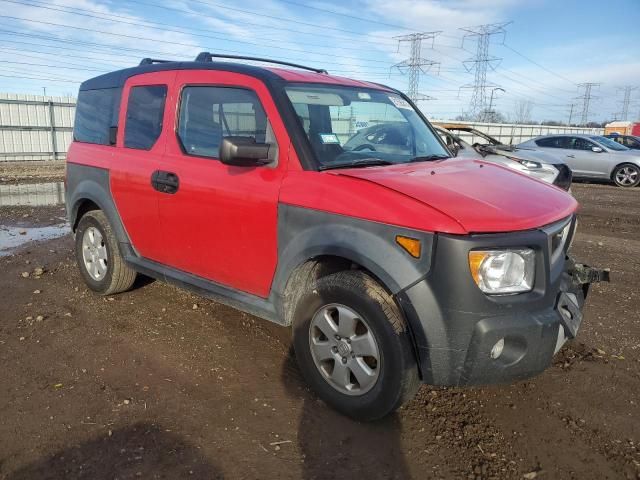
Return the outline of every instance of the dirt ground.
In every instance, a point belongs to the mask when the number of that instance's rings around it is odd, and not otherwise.
[[[39,161],[17,162],[3,162],[0,162],[0,184],[13,184],[36,183],[54,181],[60,181],[64,180],[65,166],[65,161]]]
[[[358,424],[333,412],[307,389],[289,353],[289,331],[158,282],[142,281],[130,292],[105,299],[86,290],[74,263],[71,236],[23,247],[12,256],[0,258],[0,479],[246,478],[250,479],[505,478],[579,479],[640,478],[640,275],[640,189],[626,190],[604,185],[576,184],[572,190],[582,204],[579,232],[572,249],[574,256],[587,263],[611,268],[612,283],[598,285],[592,290],[578,339],[567,344],[549,370],[534,379],[511,385],[476,388],[422,388],[414,401],[389,418],[373,424]],[[57,220],[58,210],[0,209],[0,224],[44,225]]]

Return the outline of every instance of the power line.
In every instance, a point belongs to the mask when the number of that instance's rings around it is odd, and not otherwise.
[[[43,56],[49,59],[53,54],[57,57],[67,57],[77,59],[82,59],[91,61],[92,65],[96,65],[95,61],[104,62],[105,69],[90,68],[80,64],[57,60],[56,65],[45,65],[31,64],[29,65],[42,66],[52,68],[64,68],[68,65],[74,67],[82,67],[77,69],[81,70],[102,72],[115,68],[124,68],[130,65],[107,63],[108,59],[98,58],[91,56],[72,54],[70,55],[57,52],[51,52],[21,48],[0,47],[0,52],[4,52],[34,59],[42,60]],[[349,74],[365,74],[369,76],[389,77],[392,75],[404,75],[400,72],[396,73],[391,72],[386,68],[382,67],[378,69],[371,67],[370,68],[357,70],[332,70],[332,73]],[[65,47],[66,50],[85,53],[90,52],[96,52],[99,54],[117,56],[120,60],[124,57],[128,58],[139,59],[141,55],[147,55],[150,53],[158,53],[163,56],[164,52],[156,52],[142,51],[137,55],[118,54],[86,49],[76,49]],[[37,46],[48,48],[59,48],[56,46],[39,44],[35,43],[4,40],[4,43],[10,44],[15,43],[20,45]],[[29,53],[35,53],[40,55],[29,55]]]
[[[409,42],[411,50],[410,58],[403,61],[395,65],[401,72],[408,71],[409,76],[408,93],[409,98],[416,104],[420,100],[426,100],[433,99],[433,97],[426,96],[419,93],[420,73],[426,73],[425,66],[428,70],[435,65],[439,65],[439,62],[422,58],[422,44],[423,40],[431,40],[433,44],[435,38],[440,32],[423,32],[394,37],[398,40],[398,48],[404,42]]]
[[[477,37],[475,58],[467,60],[463,63],[468,70],[474,72],[475,76],[473,85],[464,86],[461,88],[473,88],[473,94],[470,103],[469,111],[471,115],[476,116],[480,115],[487,107],[487,89],[497,87],[497,85],[489,85],[486,78],[488,70],[495,70],[501,59],[497,57],[489,55],[489,46],[491,37],[499,34],[506,35],[505,26],[511,22],[501,22],[503,23],[486,24],[473,27],[461,28],[466,33],[463,38],[463,48],[465,39]]]
[[[54,82],[61,82],[79,84],[80,82],[75,80],[63,79],[46,78],[29,76],[24,76],[8,75],[0,74],[0,77],[6,78],[23,79],[42,80]]]
[[[196,31],[205,29],[182,27],[174,24],[146,21],[134,21],[129,17],[117,15],[109,15],[120,19],[110,18],[104,14],[96,15],[89,13],[81,13],[84,11],[76,7],[71,8],[67,7],[65,9],[46,5],[38,5],[17,0],[0,0],[4,2],[29,6],[33,8],[50,10],[114,23],[131,25],[150,29],[183,34],[203,38],[268,48],[276,48],[319,55],[324,55],[323,53],[315,52],[311,52],[304,50],[287,48],[280,45],[265,44],[263,39],[255,39],[258,40],[263,40],[259,43],[246,40],[240,40],[208,34],[194,33]],[[326,45],[315,44],[311,43],[297,41],[296,45],[326,49]],[[337,47],[336,50],[353,51],[361,52],[362,48]],[[333,57],[353,60],[357,60],[353,57],[340,56]],[[364,60],[371,61],[375,60],[365,58]]]
[[[266,13],[260,12],[260,13],[220,4],[216,3],[212,3],[200,0],[191,0],[192,2],[205,5],[209,7],[215,7],[227,10],[253,15],[258,15],[261,17],[273,19],[285,22],[298,24],[320,29],[324,31],[330,30],[354,34],[353,30],[351,30],[306,22],[301,21],[288,18],[265,14]],[[388,37],[377,35],[370,35],[374,38],[380,38],[388,41]]]
[[[23,21],[27,22],[60,27],[118,37],[182,46],[201,49],[203,45],[164,40],[156,38],[145,37],[105,31],[71,25],[12,16],[0,15],[0,18]],[[275,46],[265,45],[257,43],[237,40],[229,40],[220,37],[219,39],[232,42],[254,45],[265,48],[270,48],[303,53],[307,55],[313,55],[322,56],[326,59],[327,55],[325,53],[311,52],[307,50],[290,48],[282,46]],[[335,59],[344,59],[352,61],[365,61],[371,63],[379,63],[388,64],[389,62],[381,60],[343,56],[337,55],[331,55]],[[214,49],[225,53],[246,53],[243,51],[228,49]],[[298,60],[309,60],[309,57],[304,58],[298,57]]]
[[[279,0],[284,3],[295,5],[301,7],[334,15],[357,20],[363,22],[396,28],[402,30],[406,30],[411,31],[412,29],[402,26],[392,24],[367,18],[360,16],[352,15],[339,12],[314,6],[308,5],[294,1],[290,0]]]
[[[573,81],[551,70],[535,61],[516,50],[508,45],[503,43],[502,45],[506,48],[510,50],[514,53],[535,65],[544,70],[559,78],[568,82],[574,85],[578,85]]]
[[[139,0],[128,0],[129,2],[152,7],[164,10],[182,13],[191,16],[198,18],[202,18],[202,12],[198,12],[190,10],[172,7]],[[281,26],[272,25],[268,25],[242,20],[243,25],[262,27],[272,30],[295,33],[299,35],[308,35],[318,37],[318,32],[305,31]],[[360,37],[358,40],[362,42],[361,33],[351,32],[347,33],[350,36],[329,34],[325,30],[321,35],[326,39],[336,39],[341,40],[354,41],[354,37]],[[374,38],[384,39],[385,42],[366,40],[362,43],[383,45],[389,47],[396,45],[388,37],[376,36]],[[255,12],[251,15],[262,17],[262,15]],[[313,28],[325,28],[317,26]]]

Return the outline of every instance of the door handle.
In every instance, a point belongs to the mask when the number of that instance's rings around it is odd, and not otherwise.
[[[162,193],[174,194],[178,191],[179,187],[179,177],[175,173],[166,171],[161,171],[160,170],[153,172],[151,178],[151,184],[154,189]]]

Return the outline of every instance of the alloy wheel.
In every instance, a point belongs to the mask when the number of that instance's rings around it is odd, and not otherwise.
[[[310,324],[309,339],[309,344],[315,366],[330,385],[340,392],[349,395],[362,395],[369,391],[375,385],[380,373],[381,365],[381,357],[377,342],[366,321],[352,309],[342,304],[330,304],[320,308],[314,315]]]
[[[108,265],[107,249],[101,232],[95,227],[91,226],[84,231],[82,242],[82,254],[85,268],[93,280],[101,281],[107,273]]]
[[[636,168],[629,166],[624,166],[617,170],[615,176],[616,183],[622,186],[628,186],[636,184],[638,182],[639,172]]]

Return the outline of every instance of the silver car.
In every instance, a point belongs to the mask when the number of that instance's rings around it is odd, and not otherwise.
[[[572,178],[572,171],[559,157],[540,151],[503,144],[494,138],[469,126],[447,124],[446,127],[434,125],[434,127],[451,152],[457,157],[470,158],[481,158],[486,161],[501,165],[554,185],[566,190],[570,189]],[[469,135],[476,139],[480,138],[482,140],[472,145],[456,134],[458,132]]]
[[[575,178],[612,180],[616,185],[623,187],[636,187],[640,182],[640,152],[629,149],[608,138],[602,136],[582,134],[568,134],[564,135],[552,135],[538,137],[522,143],[518,147],[533,148],[553,153],[563,158],[572,170]]]

